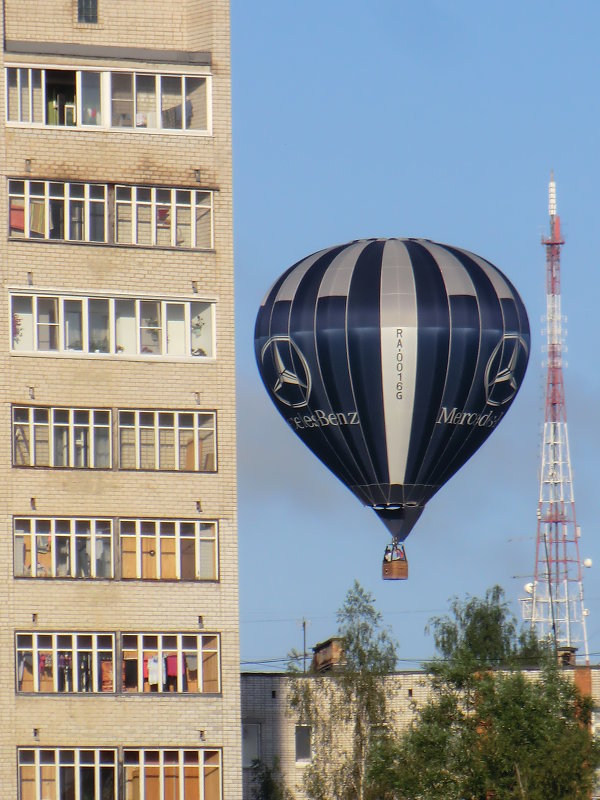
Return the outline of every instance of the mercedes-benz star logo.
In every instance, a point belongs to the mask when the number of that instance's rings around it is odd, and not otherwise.
[[[486,403],[491,406],[501,406],[513,399],[518,390],[517,375],[523,375],[528,355],[528,344],[520,334],[505,334],[495,347],[487,363],[484,377],[485,383]]]
[[[299,408],[307,405],[311,390],[311,377],[307,361],[295,342],[288,336],[278,335],[268,339],[261,351],[261,362],[263,366],[263,372],[267,386],[280,402],[293,408]]]

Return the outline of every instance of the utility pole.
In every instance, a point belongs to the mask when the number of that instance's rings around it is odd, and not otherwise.
[[[575,651],[582,646],[586,664],[590,664],[586,626],[587,610],[584,606],[582,567],[579,548],[580,529],[577,524],[568,437],[562,354],[564,350],[561,305],[560,268],[560,254],[563,243],[556,203],[556,186],[552,172],[549,187],[549,237],[541,239],[546,251],[546,335],[547,349],[545,406],[539,498],[537,513],[536,557],[533,583],[526,584],[525,590],[528,596],[521,600],[524,620],[529,620],[540,639],[552,638],[555,648],[571,653],[574,662]],[[591,561],[586,560],[585,566],[591,566]]]

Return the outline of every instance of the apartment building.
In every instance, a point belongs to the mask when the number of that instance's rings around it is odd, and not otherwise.
[[[241,676],[243,795],[244,800],[253,800],[257,787],[255,766],[258,761],[270,768],[277,766],[279,777],[296,800],[307,800],[304,788],[304,774],[316,754],[313,732],[310,724],[290,708],[292,681],[288,673],[248,673]],[[393,722],[399,733],[414,721],[416,708],[424,706],[432,697],[430,677],[421,670],[408,670],[386,676],[385,689]],[[596,736],[600,735],[600,666],[568,667],[568,674],[582,693],[593,699],[592,730]],[[349,745],[343,722],[339,725],[337,742],[329,747],[328,758],[336,760],[337,747]],[[318,676],[314,673],[329,668],[319,658],[316,649],[311,671],[298,680],[312,681]],[[600,775],[592,800],[600,798]],[[528,674],[534,681],[538,673],[532,669]]]
[[[2,294],[0,301],[1,383],[0,491],[2,498],[0,615],[0,797],[24,800],[240,800],[241,791],[232,246],[229,3],[225,0],[3,0],[2,189],[0,193]]]

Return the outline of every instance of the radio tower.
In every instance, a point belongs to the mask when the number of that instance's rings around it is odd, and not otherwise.
[[[587,611],[584,606],[582,568],[579,550],[580,529],[577,525],[568,438],[562,362],[563,342],[560,278],[560,250],[565,241],[561,238],[560,219],[556,210],[556,190],[553,172],[549,184],[549,210],[550,236],[541,239],[546,251],[546,288],[547,306],[546,325],[547,347],[547,368],[539,500],[537,514],[537,533],[534,581],[525,587],[528,597],[522,600],[523,617],[536,629],[538,639],[550,638],[558,649],[574,657],[575,651],[582,646],[587,665],[589,658],[586,624]]]

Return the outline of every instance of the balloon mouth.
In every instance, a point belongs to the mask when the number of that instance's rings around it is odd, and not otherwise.
[[[411,531],[418,520],[424,508],[415,503],[408,503],[404,505],[377,505],[371,506],[391,534],[394,539],[398,541],[404,541]]]

